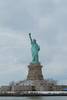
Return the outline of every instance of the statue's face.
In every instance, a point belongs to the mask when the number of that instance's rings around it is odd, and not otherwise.
[[[36,43],[36,41],[37,40],[33,39],[33,42]]]

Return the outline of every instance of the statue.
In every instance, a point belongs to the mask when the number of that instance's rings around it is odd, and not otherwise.
[[[40,48],[35,39],[32,39],[31,34],[32,33],[29,33],[29,37],[31,42],[31,46],[32,56],[32,64],[39,64],[39,58],[38,53],[40,50]]]

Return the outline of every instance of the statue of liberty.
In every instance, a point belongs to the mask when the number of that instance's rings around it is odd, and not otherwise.
[[[32,64],[39,64],[39,58],[38,53],[40,50],[40,48],[35,39],[32,39],[31,34],[32,33],[29,33],[29,37],[31,42],[31,46],[32,56]]]

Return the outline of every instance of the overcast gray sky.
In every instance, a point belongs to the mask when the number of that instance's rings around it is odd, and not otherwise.
[[[41,50],[39,54],[41,64],[43,65],[43,70],[44,80],[45,78],[49,79],[49,78],[53,79],[58,80],[58,83],[65,84],[67,84],[67,0],[0,0],[0,85],[9,83],[11,81],[17,81],[26,79],[27,73],[28,73],[28,69],[27,67],[28,65],[31,61],[31,54],[30,43],[29,39],[28,34],[30,31],[32,33],[32,37],[37,39],[37,41],[41,48]]]

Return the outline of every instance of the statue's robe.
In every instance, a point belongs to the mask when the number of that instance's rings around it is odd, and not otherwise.
[[[32,63],[39,63],[39,60],[38,53],[40,49],[40,48],[37,43],[32,42],[31,45],[32,43],[31,51],[32,49]]]

